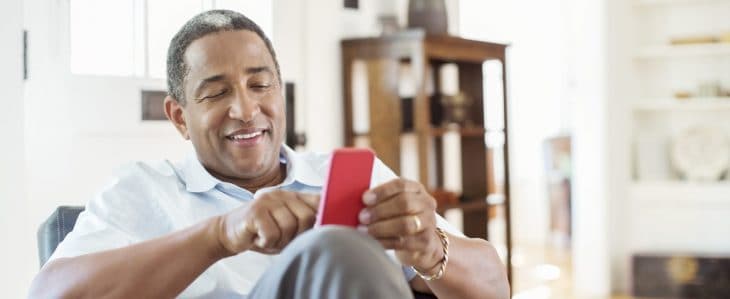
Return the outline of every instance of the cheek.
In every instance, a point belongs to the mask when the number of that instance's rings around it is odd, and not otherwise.
[[[285,108],[283,99],[278,98],[273,100],[268,104],[266,105],[265,109],[266,113],[273,121],[277,125],[279,130],[284,130],[286,119],[285,112]]]
[[[277,121],[278,123],[283,126],[286,122],[285,105],[284,107],[283,101],[278,101],[281,103],[277,105],[276,106],[275,110]]]
[[[204,136],[213,136],[217,139],[221,125],[224,122],[226,114],[222,109],[211,109],[200,113],[196,116],[194,126],[195,128],[191,130],[193,134],[199,135],[199,138],[207,138]]]

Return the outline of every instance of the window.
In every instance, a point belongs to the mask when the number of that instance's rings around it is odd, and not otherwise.
[[[160,79],[165,77],[167,49],[173,36],[184,23],[196,14],[208,8],[230,9],[241,12],[261,26],[265,33],[271,38],[272,26],[272,1],[250,0],[109,0],[105,1],[83,0],[70,0],[70,64],[72,73],[78,75],[93,75],[149,78]]]
[[[135,16],[133,2],[124,0],[103,1],[87,0],[72,0],[70,8],[70,21],[71,71],[75,74],[85,74],[131,76],[134,74],[135,56],[135,43],[134,28],[131,24]]]

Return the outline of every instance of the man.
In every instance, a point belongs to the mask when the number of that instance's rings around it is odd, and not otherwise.
[[[484,240],[464,238],[435,213],[435,202],[419,183],[399,179],[378,160],[373,168],[373,187],[361,197],[367,206],[360,215],[361,231],[342,228],[312,228],[327,160],[325,155],[296,153],[282,144],[286,127],[279,66],[270,42],[257,25],[240,13],[218,10],[202,13],[187,22],[172,40],[168,55],[168,96],[164,103],[167,116],[184,138],[192,142],[196,154],[183,163],[137,163],[128,167],[89,204],[74,228],[34,280],[30,297],[35,298],[168,298],[172,297],[239,298],[247,295],[252,298],[410,298],[413,290],[435,294],[440,298],[507,298],[509,293],[504,270],[493,248]],[[384,249],[394,250],[390,259]],[[392,260],[404,265],[400,270]]]

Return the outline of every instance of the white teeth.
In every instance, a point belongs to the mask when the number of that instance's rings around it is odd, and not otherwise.
[[[256,137],[262,134],[262,131],[258,131],[256,132],[255,132],[247,134],[241,134],[232,136],[231,138],[234,140],[248,139]]]

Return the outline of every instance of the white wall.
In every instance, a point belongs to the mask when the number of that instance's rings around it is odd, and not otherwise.
[[[609,256],[611,248],[610,238],[608,234],[610,210],[609,200],[612,199],[612,190],[608,188],[609,172],[609,164],[614,162],[608,160],[611,143],[609,137],[612,129],[609,125],[608,104],[609,100],[606,93],[606,21],[605,0],[565,0],[565,8],[566,54],[568,65],[568,86],[566,94],[573,106],[571,117],[573,124],[572,128],[573,176],[572,196],[573,204],[573,281],[575,296],[579,298],[601,297],[610,294],[611,289]]]
[[[282,74],[283,80],[296,83],[295,88],[295,98],[297,102],[295,118],[297,130],[301,130],[305,125],[304,113],[303,70],[304,51],[302,49],[306,37],[301,28],[304,24],[303,12],[304,6],[304,1],[280,0],[273,0],[272,19],[273,23],[272,28],[273,32],[270,38],[274,47],[281,70]],[[294,124],[286,124],[290,126]]]
[[[3,103],[0,112],[0,135],[3,141],[0,147],[0,230],[3,240],[0,249],[0,278],[4,298],[24,298],[27,290],[23,286],[27,285],[33,274],[32,268],[17,265],[33,264],[37,252],[25,245],[34,239],[34,230],[27,225],[24,168],[25,163],[24,152],[22,50],[23,0],[10,0],[0,3],[0,38],[3,42],[0,52],[0,82],[3,94]]]
[[[68,15],[53,12],[67,10],[66,1],[54,2],[27,0],[26,5],[26,26],[30,31],[31,54],[30,59],[30,76],[25,88],[26,110],[26,136],[28,161],[28,183],[37,186],[45,188],[29,188],[29,198],[34,206],[35,220],[46,217],[57,204],[84,204],[104,182],[109,179],[112,169],[127,161],[142,159],[179,158],[189,149],[171,125],[165,122],[140,122],[140,88],[165,89],[163,80],[143,80],[128,78],[115,78],[71,75],[69,70]]]
[[[189,152],[190,147],[167,122],[144,123],[140,121],[140,88],[165,89],[163,80],[141,80],[129,78],[113,78],[71,75],[69,66],[68,21],[67,17],[68,1],[58,1],[26,0],[23,7],[25,28],[29,29],[29,78],[26,82],[22,102],[24,106],[25,138],[26,171],[28,216],[24,226],[33,233],[58,205],[84,205],[110,178],[115,168],[129,161],[168,158],[174,160],[179,159]],[[20,249],[31,254],[28,260],[17,261],[13,264],[24,271],[34,273],[38,270],[36,236],[32,236],[18,245]],[[29,285],[25,280],[20,286],[25,292]]]
[[[636,228],[627,215],[631,214],[631,205],[628,189],[631,170],[630,146],[632,134],[619,132],[631,132],[631,111],[626,104],[636,99],[635,86],[639,84],[632,66],[635,46],[631,32],[636,32],[642,27],[633,19],[631,10],[636,8],[634,1],[622,0],[605,1],[604,27],[605,83],[604,114],[605,138],[603,142],[606,156],[605,199],[607,203],[604,207],[609,212],[605,222],[608,227],[607,247],[609,251],[611,291],[615,293],[628,293],[628,283],[631,278],[628,251],[629,245],[627,241],[630,235]]]

